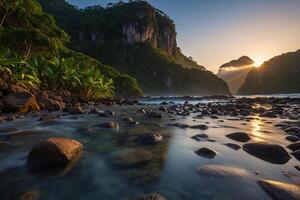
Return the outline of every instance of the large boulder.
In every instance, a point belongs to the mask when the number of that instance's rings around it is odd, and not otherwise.
[[[37,144],[30,152],[27,161],[28,165],[32,167],[36,167],[54,165],[63,165],[68,163],[79,156],[83,149],[83,145],[79,142],[75,140],[67,138],[50,138]]]
[[[287,183],[277,181],[269,180],[259,180],[258,183],[262,189],[266,191],[269,195],[271,197],[275,200],[299,200],[300,198],[300,186],[298,185]]]
[[[156,144],[162,141],[163,138],[161,134],[157,133],[145,133],[137,137],[136,141],[142,144]]]
[[[251,139],[248,135],[247,133],[241,132],[234,132],[236,133],[232,133],[225,136],[233,140],[240,142],[247,142]]]
[[[275,164],[283,164],[289,161],[291,157],[290,156],[284,148],[279,145],[275,144],[259,143],[249,143],[243,145],[243,149],[249,154],[265,161]]]
[[[6,96],[4,102],[4,110],[7,112],[19,112],[26,113],[30,111],[37,111],[40,109],[38,104],[37,103],[35,96],[28,92],[19,92],[17,93],[11,93]]]

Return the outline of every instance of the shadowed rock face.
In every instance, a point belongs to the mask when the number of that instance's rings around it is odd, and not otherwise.
[[[268,162],[275,164],[283,164],[289,161],[291,157],[289,155],[284,148],[279,145],[275,144],[259,143],[250,143],[243,145],[244,152],[245,151],[251,155]]]
[[[273,199],[278,200],[299,200],[300,198],[300,186],[292,184],[277,181],[269,180],[259,180],[258,183]]]
[[[67,138],[50,138],[37,144],[31,151],[28,157],[28,158],[27,162],[30,167],[36,167],[56,165],[62,165],[66,164],[74,159],[79,155],[83,148],[83,145],[79,142],[75,140]]]

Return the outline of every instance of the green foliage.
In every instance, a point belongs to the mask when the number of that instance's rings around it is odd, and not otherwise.
[[[138,97],[142,95],[143,95],[143,93],[139,87],[137,83],[136,79],[133,78],[127,75],[119,75],[114,78],[115,88],[116,86],[116,93],[118,97]]]

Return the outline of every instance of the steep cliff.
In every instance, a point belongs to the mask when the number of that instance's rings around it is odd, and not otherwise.
[[[176,30],[173,21],[165,14],[144,1],[132,1],[128,3],[119,2],[121,3],[112,4],[106,8],[98,6],[88,8],[81,10],[76,9],[62,0],[39,0],[47,11],[55,16],[62,27],[64,27],[71,37],[70,47],[82,52],[90,56],[100,60],[104,63],[116,67],[119,71],[130,74],[136,78],[146,94],[156,95],[167,94],[178,95],[229,94],[228,86],[220,79],[210,72],[206,71],[204,67],[199,65],[191,59],[182,54],[180,49],[177,45],[176,38]],[[64,7],[71,11],[64,15]]]
[[[242,95],[263,94],[293,93],[300,93],[300,50],[297,51],[284,54],[275,57],[265,62],[264,62],[262,66],[258,68],[254,68],[249,72],[245,81],[238,93]]]
[[[220,66],[217,76],[224,80],[228,85],[231,93],[236,95],[239,89],[243,84],[250,70],[252,70],[254,62],[253,60],[246,56],[243,56],[238,59],[234,60],[233,60]]]

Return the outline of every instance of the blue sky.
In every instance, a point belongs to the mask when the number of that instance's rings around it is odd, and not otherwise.
[[[233,59],[235,59],[243,55],[247,55],[259,63],[272,57],[288,51],[294,51],[300,48],[300,0],[148,0],[152,5],[162,10],[172,18],[176,24],[178,44],[186,55],[191,56],[200,64],[213,71],[216,72],[219,66]],[[100,5],[105,6],[110,2],[118,2],[113,0],[69,0],[68,2],[81,8],[92,5]]]

